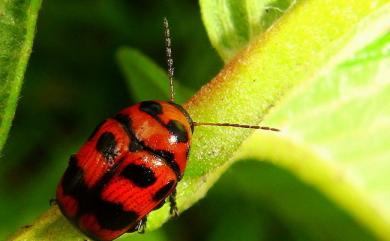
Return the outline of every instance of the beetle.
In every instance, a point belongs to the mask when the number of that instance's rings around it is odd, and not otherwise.
[[[188,158],[194,126],[204,125],[227,126],[278,131],[278,129],[267,127],[226,123],[220,123],[194,122],[188,112],[180,105],[174,103],[174,93],[173,86],[174,72],[168,21],[164,18],[165,39],[169,80],[170,80],[171,97],[169,101],[144,101],[121,110],[114,116],[101,122],[77,153],[71,156],[66,170],[57,187],[56,194],[56,202],[64,216],[89,237],[96,240],[112,240],[127,232],[144,231],[148,214],[163,205],[168,197],[170,204],[170,214],[174,216],[178,215],[175,198],[177,185],[183,177]]]

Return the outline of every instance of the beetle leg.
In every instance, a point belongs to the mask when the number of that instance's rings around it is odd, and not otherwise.
[[[141,219],[137,226],[137,229],[138,233],[144,233],[146,228],[147,218],[147,216],[145,216],[145,217]]]
[[[173,217],[177,217],[179,213],[178,210],[176,202],[176,187],[169,197],[170,207],[170,213]]]
[[[137,233],[144,233],[146,228],[147,216],[145,216],[145,217],[138,221],[138,223],[134,226],[128,229],[127,233],[131,233],[137,231],[139,232]]]

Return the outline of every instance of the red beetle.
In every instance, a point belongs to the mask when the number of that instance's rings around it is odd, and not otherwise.
[[[57,188],[56,200],[63,214],[86,235],[97,240],[113,240],[126,232],[143,231],[145,227],[147,215],[164,204],[168,196],[171,207],[170,214],[177,215],[175,196],[177,183],[182,179],[188,158],[191,138],[195,125],[211,125],[261,129],[278,131],[274,128],[226,123],[195,123],[183,107],[173,102],[173,62],[171,56],[171,41],[169,35],[168,21],[164,19],[168,68],[171,90],[171,101],[144,101],[124,109],[113,117],[105,120],[99,125],[78,152],[70,157],[69,164]]]

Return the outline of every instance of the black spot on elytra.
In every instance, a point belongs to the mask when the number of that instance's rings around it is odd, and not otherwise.
[[[171,190],[174,185],[175,184],[173,180],[172,180],[167,183],[167,184],[162,187],[153,195],[152,199],[157,202],[158,201],[165,200],[165,198],[169,195]]]
[[[131,123],[131,119],[127,116],[122,114],[118,114],[113,118],[121,124],[125,131],[128,135],[130,140],[129,149],[129,151],[134,152],[138,151],[143,149],[143,145],[139,142],[132,130]]]
[[[136,186],[144,188],[154,184],[157,180],[152,169],[142,165],[130,164],[125,167],[125,168],[121,173],[122,176],[132,181]]]
[[[181,112],[185,117],[190,125],[192,133],[194,131],[194,127],[192,118],[191,117],[187,111],[180,105],[170,101],[168,102],[167,103],[173,106]]]
[[[117,151],[116,145],[117,145],[114,134],[110,132],[105,132],[103,133],[102,133],[98,140],[96,144],[96,150],[103,154],[103,157],[104,155],[106,161],[112,162],[117,155],[118,154]]]
[[[115,230],[119,230],[125,228],[130,224],[136,221],[139,217],[137,213],[133,211],[126,211],[123,209],[123,205],[118,203],[114,203],[102,200],[98,200],[98,203],[95,204],[94,212],[93,212],[98,222],[103,229]]]
[[[170,133],[174,135],[177,139],[177,142],[187,142],[188,140],[188,135],[186,130],[183,124],[176,120],[172,120],[168,122],[167,127]]]
[[[87,190],[87,188],[84,182],[84,175],[83,171],[77,164],[78,161],[75,155],[72,155],[69,160],[69,164],[63,176],[62,180],[62,184],[63,190],[65,195],[70,195],[76,198],[80,198]]]
[[[106,121],[105,119],[104,121],[97,125],[96,127],[89,137],[88,140],[90,140],[94,137],[101,127]]]
[[[147,113],[152,116],[155,117],[163,113],[162,108],[162,107],[158,102],[152,101],[145,101],[140,103],[139,109],[144,112]]]
[[[148,152],[149,151],[162,158],[165,162],[175,173],[179,181],[182,177],[180,170],[180,169],[174,158],[174,154],[168,151],[160,150],[154,150],[150,148],[148,148]]]

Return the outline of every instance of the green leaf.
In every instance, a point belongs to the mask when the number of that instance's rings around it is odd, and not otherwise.
[[[388,175],[390,168],[390,153],[388,147],[390,140],[390,78],[390,34],[387,30],[389,26],[389,8],[378,16],[378,24],[363,26],[364,30],[352,41],[357,44],[367,38],[378,37],[374,41],[341,63],[324,71],[321,75],[293,93],[266,118],[267,123],[278,126],[282,126],[284,131],[281,135],[265,135],[258,132],[247,139],[236,154],[235,160],[249,159],[265,160],[297,176],[299,180],[312,186],[350,215],[380,240],[390,240],[390,179]],[[349,237],[355,233],[340,233],[343,229],[331,223],[327,226],[334,231],[332,235],[340,238],[331,240],[358,240]],[[292,197],[285,197],[278,202],[275,190],[268,190],[267,195],[275,198],[275,206],[288,202]],[[297,207],[289,206],[282,215],[287,219],[294,219]],[[317,234],[324,227],[316,226]],[[313,215],[322,210],[311,210]],[[300,213],[307,213],[303,206]],[[303,220],[308,227],[310,220]]]
[[[31,51],[35,30],[36,21],[39,9],[41,4],[41,0],[32,0],[28,1],[22,0],[13,0],[11,1],[1,1],[0,4],[0,87],[0,153],[4,145],[14,116],[20,90],[22,85],[23,77]]]
[[[179,210],[183,211],[201,199],[223,172],[235,161],[250,158],[258,160],[264,159],[290,171],[308,185],[316,187],[325,196],[347,211],[378,239],[389,240],[390,235],[386,235],[389,225],[385,202],[378,205],[377,200],[388,201],[386,191],[382,199],[376,199],[374,194],[377,187],[385,187],[384,178],[377,180],[374,172],[381,171],[381,177],[389,169],[384,161],[389,153],[373,157],[361,156],[366,160],[379,160],[375,171],[368,171],[367,161],[361,167],[354,162],[353,149],[361,155],[367,143],[370,139],[373,150],[385,150],[386,132],[377,133],[377,128],[388,127],[386,107],[388,84],[383,78],[388,54],[388,38],[386,34],[389,27],[390,5],[385,1],[364,1],[330,0],[325,3],[319,0],[299,2],[270,29],[260,37],[251,42],[248,48],[238,54],[209,84],[205,86],[184,106],[195,121],[242,123],[258,123],[268,115],[266,123],[282,129],[281,133],[259,131],[252,135],[253,131],[233,128],[195,127],[191,153],[184,179],[179,183],[177,201]],[[55,206],[29,228],[14,235],[10,240],[60,240],[79,240],[83,238],[65,219]],[[148,216],[148,231],[160,227],[169,217],[167,204]],[[362,183],[373,185],[371,191],[360,189],[357,180],[368,180],[364,178],[354,178],[362,175],[353,168],[352,178],[346,176],[339,167],[346,168],[352,165],[360,167],[374,181]],[[340,103],[336,98],[344,98],[344,90],[353,100],[362,101],[356,104],[367,108],[360,109],[353,105],[337,108]],[[372,72],[365,77],[345,80],[343,76],[351,76],[355,71],[343,66],[349,65]],[[360,128],[354,134],[354,126],[346,126],[347,122],[359,126],[369,125],[374,118],[374,127],[368,128],[368,133]],[[368,93],[372,93],[381,104],[368,105],[370,98],[362,98]],[[324,111],[325,115],[315,116],[317,104],[320,108],[328,99],[331,104],[319,109],[320,114]],[[293,213],[294,207],[289,207],[284,214],[293,220]],[[339,111],[331,119],[325,114],[333,108]],[[311,230],[310,218],[300,222]],[[361,133],[371,135],[363,143]],[[375,83],[377,75],[382,88],[377,88]],[[377,195],[383,194],[384,188],[379,188]],[[306,96],[305,101],[295,102]],[[365,109],[369,110],[367,114],[361,114]],[[344,149],[341,144],[351,146]],[[379,213],[377,208],[385,213]]]
[[[268,0],[200,0],[200,5],[202,14],[202,18],[208,33],[211,43],[225,62],[229,61],[234,56],[247,45],[250,41],[252,39],[268,29],[295,1],[291,0],[278,0],[280,1]]]
[[[126,83],[131,94],[135,101],[141,101],[154,99],[167,100],[170,98],[169,89],[169,82],[167,72],[160,67],[148,57],[135,49],[127,47],[123,47],[118,51],[117,56],[118,63],[126,79]],[[191,91],[186,88],[176,81],[174,84],[175,92],[175,99],[177,103],[182,103],[191,96]]]
[[[368,1],[354,5],[343,1],[335,1],[326,6],[317,1],[308,1],[297,5],[287,16],[283,16],[278,23],[260,39],[252,44],[229,63],[211,84],[203,88],[197,100],[190,103],[190,112],[194,119],[200,121],[257,123],[268,110],[267,103],[273,105],[276,110],[272,109],[269,117],[265,118],[266,124],[283,129],[281,134],[258,132],[258,136],[267,136],[271,140],[264,138],[251,142],[251,149],[238,159],[257,158],[262,157],[273,161],[290,158],[292,163],[301,163],[303,158],[312,164],[310,155],[302,157],[300,149],[294,154],[292,147],[273,141],[274,138],[283,142],[285,137],[293,130],[287,124],[296,118],[301,120],[302,129],[308,129],[318,137],[324,136],[331,126],[341,137],[343,128],[336,123],[339,119],[328,118],[327,113],[323,116],[301,116],[299,112],[287,107],[280,112],[280,121],[276,122],[271,118],[280,106],[290,102],[287,93],[291,95],[300,90],[296,96],[301,100],[313,91],[313,78],[325,72],[325,75],[338,70],[335,66],[344,61],[341,65],[348,65],[354,61],[362,65],[362,73],[373,68],[373,76],[380,75],[383,79],[379,82],[388,86],[387,73],[383,72],[389,64],[384,57],[388,55],[388,38],[382,36],[389,28],[390,4],[378,3],[377,9]],[[192,157],[186,174],[195,188],[190,190],[187,185],[183,202],[187,201],[186,197],[195,191],[201,196],[201,187],[207,189],[219,174],[217,170],[224,171],[236,158],[227,161],[230,157],[226,149],[233,149],[240,144],[239,138],[246,138],[244,133],[241,137],[237,132],[246,133],[242,130],[232,131],[220,128],[198,133],[207,127],[198,127],[195,132],[192,152],[199,154]],[[352,207],[360,212],[359,223],[363,223],[370,232],[385,241],[388,236],[389,224],[380,218],[382,211]],[[360,116],[365,121],[368,116],[380,116],[381,122],[386,122],[389,108],[385,99],[381,96],[379,102],[383,105],[381,109],[374,109],[368,98],[360,101],[361,108],[352,114],[345,113],[344,121],[357,122]],[[313,112],[321,102],[316,102],[322,98],[330,99],[338,96],[324,95],[319,90],[299,105],[300,107]],[[365,61],[360,57],[350,57],[357,51],[369,44],[368,50],[361,51],[372,59],[376,55],[381,62],[374,62],[364,67]],[[306,170],[310,174],[317,178],[323,169],[319,167]],[[329,93],[340,93],[340,85],[336,85],[329,89]],[[389,139],[382,139],[381,150],[388,153],[386,147]],[[344,196],[355,197],[360,194],[345,190]],[[324,126],[310,126],[316,117]],[[373,85],[375,80],[368,75],[365,80],[369,84]],[[305,172],[305,162],[298,167],[300,172]],[[365,90],[367,86],[362,89],[355,89],[351,91],[355,94]],[[280,198],[280,204],[288,205],[285,198]],[[343,145],[352,145],[352,140],[358,141],[354,137]],[[367,116],[357,115],[363,110],[367,111]],[[310,150],[312,146],[310,142],[304,142]],[[357,146],[363,153],[366,146]],[[305,225],[310,226],[310,219],[307,219]],[[297,130],[292,137],[300,136]],[[194,110],[192,105],[202,106]],[[345,130],[349,132],[353,130],[353,126]],[[337,11],[346,11],[339,16]],[[359,84],[359,79],[350,78]],[[337,145],[341,150],[345,150],[342,145]],[[380,155],[382,162],[387,158]],[[337,184],[333,181],[328,188]],[[367,17],[366,10],[372,11]],[[364,52],[374,48],[376,51]],[[371,66],[381,66],[376,73],[377,68]],[[375,49],[376,43],[382,43]],[[299,88],[292,88],[300,83]],[[190,207],[192,203],[184,203]],[[381,131],[385,137],[386,131]],[[300,141],[306,141],[304,136]],[[349,213],[356,219],[355,214]],[[203,178],[196,179],[196,175]],[[278,156],[281,151],[283,156]],[[294,209],[293,204],[289,209]],[[207,93],[213,91],[213,95]],[[387,188],[386,184],[380,184]],[[365,212],[366,216],[361,215]]]

